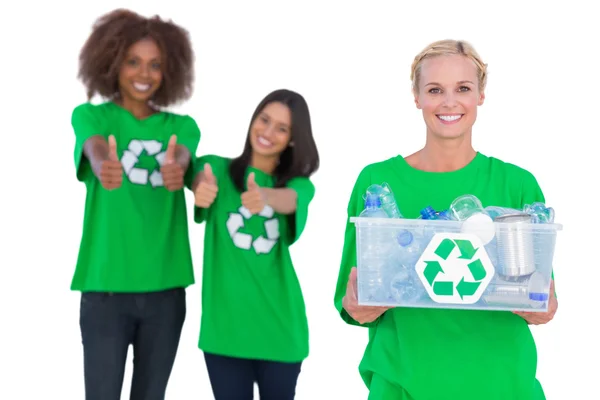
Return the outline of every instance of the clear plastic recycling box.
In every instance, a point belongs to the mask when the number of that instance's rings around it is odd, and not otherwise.
[[[356,226],[358,304],[363,305],[432,308],[521,311],[547,311],[554,253],[557,233],[563,226],[559,224],[542,224],[519,220],[519,216],[508,216],[500,222],[430,220],[391,218],[368,218],[354,217],[349,220]]]

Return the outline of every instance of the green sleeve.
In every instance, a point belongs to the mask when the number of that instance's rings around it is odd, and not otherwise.
[[[102,121],[102,118],[98,116],[96,107],[90,103],[85,103],[76,107],[73,111],[71,117],[71,123],[75,136],[74,158],[76,171],[76,176],[79,181],[86,181],[94,177],[90,164],[83,152],[85,142],[91,137],[97,135],[105,136],[105,127]]]
[[[177,142],[178,144],[186,147],[190,153],[190,162],[184,178],[185,184],[190,189],[195,175],[194,170],[197,149],[200,141],[201,135],[200,129],[194,119],[190,116],[186,116],[182,125],[180,132],[177,133]]]
[[[307,221],[309,205],[315,194],[315,188],[310,179],[303,177],[297,177],[288,181],[286,187],[294,190],[297,194],[297,204],[295,213],[289,216],[291,224],[290,237],[290,245],[296,242],[299,238],[304,230]]]
[[[354,225],[350,220],[351,217],[359,216],[364,207],[364,203],[363,196],[371,182],[371,177],[366,167],[361,171],[355,184],[348,204],[345,236],[342,253],[341,265],[338,277],[334,299],[335,306],[344,321],[349,324],[353,325],[369,327],[374,326],[378,323],[379,319],[369,323],[361,324],[352,318],[342,307],[342,301],[345,294],[351,268],[357,266],[356,239],[356,230]]]
[[[227,164],[222,157],[214,155],[206,155],[195,159],[191,182],[195,179],[196,175],[203,171],[206,163],[210,164],[213,173],[216,179],[217,186],[221,183],[228,173],[227,168]],[[207,209],[206,208],[196,207],[194,204],[194,221],[199,224],[207,220],[209,213],[212,208],[212,206]],[[218,201],[220,193],[217,193],[217,196],[214,201]]]
[[[526,172],[523,178],[521,192],[522,194],[520,207],[521,209],[527,204],[531,204],[535,202],[540,202],[545,203],[545,197],[542,190],[539,185],[534,175],[528,172]]]

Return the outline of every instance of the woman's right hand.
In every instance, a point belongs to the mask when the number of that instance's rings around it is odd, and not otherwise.
[[[345,296],[343,297],[342,306],[353,319],[362,324],[373,322],[387,310],[394,307],[376,306],[362,306],[358,304],[357,295],[357,271],[356,267],[353,267],[350,273]]]
[[[195,201],[195,206],[203,208],[209,208],[212,204],[217,196],[218,188],[216,179],[209,164],[208,163],[204,165],[204,169],[201,173],[200,180],[196,187],[194,191]]]
[[[95,157],[91,160],[93,169],[101,184],[106,190],[113,190],[118,188],[121,186],[123,177],[123,170],[122,165],[118,158],[116,140],[114,136],[110,135],[108,138],[108,152],[104,153],[104,157]],[[104,139],[98,139],[97,149],[91,151],[96,154],[99,153],[99,148],[106,145],[106,142],[100,143]],[[106,146],[103,151],[106,151]]]

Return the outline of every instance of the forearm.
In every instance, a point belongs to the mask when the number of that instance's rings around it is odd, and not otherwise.
[[[108,144],[105,138],[101,135],[97,135],[91,137],[85,141],[83,149],[84,156],[87,158],[96,176],[98,176],[99,172],[102,162],[108,159]]]
[[[266,197],[266,204],[272,207],[276,213],[287,215],[295,212],[297,208],[297,194],[295,190],[287,188],[261,188],[264,190]]]

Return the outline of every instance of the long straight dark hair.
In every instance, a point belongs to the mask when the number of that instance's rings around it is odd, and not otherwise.
[[[274,172],[275,182],[275,187],[285,187],[288,181],[296,177],[309,177],[319,169],[319,154],[313,136],[309,110],[305,99],[298,93],[284,89],[280,89],[270,93],[260,102],[253,114],[250,123],[244,149],[241,155],[231,161],[229,170],[232,179],[237,189],[242,193],[245,189],[245,172],[251,161],[253,151],[250,140],[250,133],[252,125],[258,116],[268,104],[275,102],[282,103],[289,108],[291,115],[291,129],[290,142],[294,144],[287,147],[280,155],[279,163]]]

